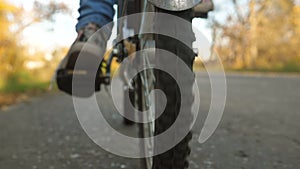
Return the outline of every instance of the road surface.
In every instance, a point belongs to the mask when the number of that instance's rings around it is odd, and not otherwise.
[[[192,151],[190,159],[190,169],[296,169],[300,167],[300,76],[268,75],[251,75],[227,74],[228,93],[225,110],[222,120],[217,130],[211,138],[203,144],[198,143],[199,129],[194,129],[194,137],[191,143]],[[71,97],[60,93],[54,93],[31,99],[30,101],[18,104],[0,112],[0,169],[124,169],[139,169],[139,160],[119,157],[105,151],[91,141],[81,127],[74,111]],[[210,104],[210,88],[208,78],[203,74],[197,74],[197,81],[200,88],[201,97],[200,118],[204,118]],[[123,125],[121,116],[113,109],[108,107],[105,115],[115,129],[132,136],[136,135],[137,130],[135,126],[128,127]],[[104,91],[96,95],[100,103],[112,105],[111,100]],[[201,123],[195,125],[201,128]]]

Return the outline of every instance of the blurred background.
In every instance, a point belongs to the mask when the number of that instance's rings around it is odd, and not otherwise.
[[[0,47],[0,69],[1,73],[0,80],[0,107],[12,103],[29,95],[47,90],[50,81],[54,73],[55,68],[67,51],[67,47],[76,36],[76,33],[73,27],[76,21],[75,17],[73,15],[73,11],[76,11],[78,3],[71,4],[52,1],[37,1],[5,0],[1,0],[0,7],[0,22],[1,26]]]
[[[300,72],[300,55],[298,51],[300,44],[300,7],[299,0],[232,0],[228,1],[222,0],[215,0],[215,11],[210,14],[209,19],[195,19],[194,24],[207,38],[211,43],[211,52],[210,56],[202,57],[202,61],[213,64],[219,55],[226,70],[235,71],[281,72]],[[68,48],[76,37],[75,26],[78,15],[77,10],[80,2],[74,1],[44,0],[28,0],[24,1],[20,0],[1,0],[0,11],[1,28],[0,45],[0,70],[1,74],[0,79],[0,105],[6,104],[15,98],[15,93],[20,93],[32,91],[42,91],[46,90],[56,67],[67,51]],[[195,65],[200,68],[202,64],[199,58]],[[7,98],[13,94],[14,96],[10,99]]]
[[[216,67],[219,58],[222,62],[226,72],[227,88],[227,100],[222,121],[213,136],[203,144],[199,144],[197,140],[203,123],[197,123],[193,130],[194,136],[191,142],[192,152],[190,159],[190,169],[295,169],[300,168],[300,89],[300,51],[300,0],[215,0],[215,10],[209,14],[209,19],[194,19],[193,23],[196,28],[200,30],[211,45],[194,44],[201,50],[204,46],[209,52],[200,54],[195,63],[196,77],[201,96],[199,121],[204,122],[211,105],[211,84],[203,65]],[[56,0],[0,0],[0,133],[0,169],[22,168],[31,169],[80,168],[111,169],[138,168],[139,160],[118,157],[101,149],[90,140],[80,126],[72,103],[72,98],[61,92],[50,92],[49,87],[56,68],[77,36],[75,29],[78,15],[79,0],[68,1]],[[133,126],[129,127],[124,127],[121,116],[117,113],[111,100],[106,92],[98,92],[97,99],[103,110],[104,115],[115,129],[130,136],[137,134],[137,128]]]

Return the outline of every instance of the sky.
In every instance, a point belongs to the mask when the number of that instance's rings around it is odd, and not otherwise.
[[[65,4],[69,5],[72,10],[72,16],[62,15],[60,14],[56,15],[55,23],[50,23],[46,22],[35,24],[27,28],[23,33],[23,43],[27,44],[33,48],[35,48],[46,51],[51,51],[57,47],[64,46],[69,46],[73,42],[77,35],[75,28],[77,21],[78,14],[77,10],[79,6],[79,1],[64,1]],[[34,0],[7,0],[10,2],[18,6],[22,6],[29,11],[32,7]],[[51,0],[37,0],[43,3],[49,2]],[[55,1],[59,2],[62,0],[57,0]]]
[[[42,50],[50,53],[58,47],[67,47],[71,45],[76,38],[77,34],[75,30],[75,26],[77,22],[77,18],[79,15],[77,11],[79,4],[79,0],[71,0],[67,1],[62,1],[71,7],[72,11],[72,16],[57,14],[55,23],[49,23],[45,22],[43,23],[35,24],[27,28],[23,33],[23,43],[24,43],[31,47],[33,54],[35,49]],[[201,31],[205,38],[210,42],[211,40],[211,30],[207,25],[207,21],[203,19],[194,19],[193,23],[196,28]],[[7,0],[10,2],[18,6],[22,6],[29,11],[32,7],[34,0]],[[226,0],[216,0],[214,4],[225,4]],[[51,0],[37,0],[43,3],[49,2]],[[63,0],[56,0],[55,1],[60,2]],[[222,17],[222,13],[219,17]],[[209,48],[209,46],[206,47]]]

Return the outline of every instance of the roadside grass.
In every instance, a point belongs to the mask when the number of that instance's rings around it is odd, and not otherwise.
[[[226,69],[226,71],[241,72],[250,72],[267,73],[285,73],[300,74],[300,67],[292,66],[284,66],[286,67],[278,68],[269,68],[271,69],[261,68],[245,69]]]
[[[1,90],[0,88],[0,93],[11,94],[23,93],[30,92],[41,92],[46,91],[48,86],[49,86],[49,82],[34,82],[18,83],[14,83],[8,82],[10,83],[6,83],[4,87]]]
[[[42,82],[36,78],[34,78],[31,74],[24,72],[18,72],[10,75],[5,78],[5,80],[2,79],[0,87],[0,109],[2,109],[10,105],[14,104],[18,102],[26,101],[27,100],[32,96],[40,94],[46,91],[49,85],[49,82]]]
[[[0,93],[12,94],[13,93],[22,93],[32,91],[45,91],[49,85],[49,82],[43,82],[35,78],[31,75],[25,72],[17,72],[19,73],[15,73],[7,77],[6,80],[2,83],[2,87],[0,89]]]
[[[234,68],[226,67],[226,65],[224,65],[224,68],[225,72],[239,72],[243,73],[247,72],[252,73],[250,72],[257,73],[285,73],[300,74],[300,62],[291,62],[284,65],[276,67],[265,68],[261,67],[253,68],[244,68],[238,69],[240,68]],[[203,63],[199,62],[195,62],[194,65],[194,71],[206,71],[206,69]],[[211,69],[209,70],[220,70],[220,66],[215,63],[209,63],[205,64],[207,66]]]
[[[29,99],[31,95],[32,96],[40,94],[44,92],[48,89],[49,85],[49,82],[45,82],[41,81],[29,74],[25,72],[19,72],[13,74],[9,76],[4,80],[1,81],[0,90],[0,109],[2,109],[10,105],[14,104],[18,102],[25,101]]]

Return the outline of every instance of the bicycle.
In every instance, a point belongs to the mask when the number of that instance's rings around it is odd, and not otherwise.
[[[101,88],[95,84],[111,85],[111,65],[114,58],[121,62],[129,57],[126,44],[133,44],[137,55],[131,60],[129,68],[134,68],[137,73],[133,76],[128,76],[130,69],[124,68],[122,72],[123,80],[126,84],[124,93],[129,95],[129,99],[125,99],[125,108],[129,105],[135,105],[124,111],[128,113],[135,111],[144,112],[137,114],[138,118],[124,119],[125,123],[133,123],[136,119],[139,129],[139,137],[149,139],[141,139],[140,146],[141,162],[141,168],[146,169],[179,169],[188,168],[188,163],[187,158],[191,151],[189,147],[189,143],[192,138],[189,125],[193,123],[192,104],[194,100],[193,95],[193,84],[195,80],[194,75],[186,76],[185,72],[192,72],[193,63],[196,55],[192,47],[195,36],[192,29],[192,19],[195,17],[207,18],[207,13],[214,8],[211,0],[204,0],[200,3],[201,0],[167,0],[163,1],[159,0],[118,0],[118,14],[117,33],[118,35],[111,53],[108,59],[101,62],[99,67],[94,63],[98,70],[96,74],[99,77],[95,83],[88,81],[90,87],[95,87],[96,90]],[[66,83],[70,86],[67,92],[72,94],[72,80],[79,84],[73,85],[80,90],[82,80],[87,78],[80,72],[76,72],[79,77],[74,80],[73,73],[69,74],[68,70],[60,69],[57,74],[57,78],[61,81],[61,85]],[[164,98],[159,97],[151,92],[158,89],[163,92],[166,96],[164,105]],[[124,38],[124,28],[132,29],[133,34]],[[154,27],[158,32],[152,32],[144,29]],[[139,15],[134,20],[126,19],[126,17],[135,16],[135,14]],[[156,137],[166,132],[169,131],[167,137]],[[177,56],[174,58],[164,57],[171,54]],[[163,147],[173,142],[175,146],[167,147]],[[164,109],[161,114],[159,114],[162,103]],[[174,126],[178,121],[177,128],[168,130]],[[160,65],[161,69],[153,67],[153,65]],[[179,63],[183,63],[186,67],[181,67]],[[180,114],[181,110],[185,111],[183,116]],[[165,66],[168,71],[163,71]],[[82,65],[86,67],[86,62]]]
[[[138,13],[142,14],[141,18],[135,24],[127,20],[118,23],[117,27],[118,33],[117,43],[115,44],[111,54],[105,64],[106,73],[102,80],[105,84],[110,85],[111,64],[114,57],[118,58],[119,63],[129,56],[126,47],[126,43],[134,44],[136,52],[150,48],[162,49],[170,52],[174,54],[185,63],[190,70],[192,70],[195,53],[192,49],[192,44],[195,39],[192,29],[192,19],[195,17],[207,18],[207,13],[210,11],[203,12],[203,6],[199,6],[200,0],[191,1],[187,0],[180,5],[171,6],[171,4],[178,1],[172,0],[165,1],[153,0],[118,0],[118,18],[124,17]],[[142,113],[138,115],[139,137],[144,138],[149,138],[162,133],[168,129],[176,120],[180,108],[179,102],[183,102],[187,111],[184,121],[187,123],[192,123],[193,119],[191,112],[191,105],[193,101],[193,96],[186,100],[180,100],[180,95],[193,95],[192,89],[193,87],[194,77],[188,77],[183,80],[185,84],[184,91],[179,91],[179,88],[173,78],[168,73],[151,68],[151,56],[139,53],[143,56],[135,56],[134,61],[132,61],[130,66],[134,67],[138,65],[147,65],[148,69],[140,71],[135,77],[131,79],[126,75],[127,71],[125,67],[122,74],[125,85],[124,94],[128,94],[130,99],[124,101],[124,107],[129,104],[133,104],[138,111],[143,111],[148,113]],[[188,163],[187,158],[191,151],[188,145],[192,137],[192,133],[190,131],[176,146],[165,152],[157,155],[153,157],[158,148],[159,143],[164,141],[157,139],[149,139],[140,143],[141,151],[145,158],[141,158],[141,168],[147,169],[172,168],[188,168]],[[161,13],[175,16],[185,20],[189,23],[185,26],[173,24],[171,30],[178,34],[183,32],[187,38],[185,44],[174,38],[159,34],[143,34],[144,25],[147,24],[145,12]],[[150,92],[155,89],[159,89],[164,92],[167,97],[166,110],[157,118],[155,103],[158,98]],[[135,35],[123,41],[124,27],[133,30]],[[134,119],[128,119],[128,114],[124,120],[125,124],[132,124]],[[131,112],[135,110],[130,107],[124,112]],[[162,62],[162,60],[156,58],[156,62]],[[180,72],[174,68],[175,74]],[[185,130],[190,126],[186,125]],[[141,123],[145,121],[148,123]]]

